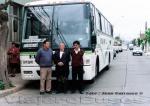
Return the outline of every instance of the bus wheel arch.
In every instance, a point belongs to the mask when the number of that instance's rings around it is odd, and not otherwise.
[[[109,66],[111,61],[111,56],[109,51],[108,63]]]
[[[93,84],[94,83],[99,72],[99,56],[96,57],[95,68],[95,75],[92,79],[87,81],[89,85],[90,84]]]

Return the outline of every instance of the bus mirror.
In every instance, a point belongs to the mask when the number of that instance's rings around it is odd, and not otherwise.
[[[94,52],[96,47],[96,45],[94,43],[91,48],[92,52]]]
[[[94,30],[94,16],[92,16],[91,19],[91,32],[95,31]]]
[[[13,22],[13,31],[16,32],[18,31],[18,23],[16,19],[14,19]]]
[[[96,42],[97,44],[96,40],[97,42],[96,37],[97,36],[91,36],[91,46],[92,52],[94,52],[96,47]]]
[[[91,44],[93,44],[91,45],[96,44],[96,36],[91,36]]]

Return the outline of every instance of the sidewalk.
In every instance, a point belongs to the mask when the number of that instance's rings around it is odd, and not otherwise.
[[[13,87],[9,89],[4,90],[0,90],[0,98],[8,95],[11,94],[15,93],[23,89],[27,83],[29,81],[23,80],[21,78],[21,74],[16,74],[16,76],[14,77],[9,77],[12,83],[15,87]]]

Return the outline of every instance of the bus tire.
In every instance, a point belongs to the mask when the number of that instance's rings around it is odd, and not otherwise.
[[[105,68],[106,71],[108,71],[110,67],[110,65],[107,65]]]
[[[96,71],[95,74],[96,72],[95,78],[99,73],[99,58],[97,57],[96,62],[95,71]]]
[[[107,70],[109,70],[110,66],[111,56],[110,58],[110,54],[109,52],[108,64],[105,68]]]
[[[89,85],[90,84],[93,84],[95,81],[95,77],[92,79],[87,81]]]

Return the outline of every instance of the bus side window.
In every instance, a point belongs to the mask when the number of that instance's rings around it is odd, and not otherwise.
[[[97,37],[95,36],[91,36],[91,41],[92,49],[93,53],[96,47],[97,41]]]

